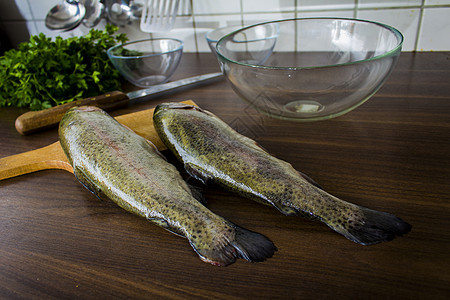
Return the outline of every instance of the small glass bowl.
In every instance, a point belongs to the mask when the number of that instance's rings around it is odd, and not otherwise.
[[[110,60],[113,64],[126,79],[133,84],[139,87],[145,88],[150,86],[167,82],[174,73],[180,62],[183,50],[183,42],[177,39],[165,38],[159,39],[149,39],[130,42],[114,46],[108,49],[107,53]]]
[[[216,45],[219,40],[223,37],[233,32],[242,28],[242,26],[236,25],[234,26],[227,26],[214,29],[207,32],[205,36],[207,42],[209,46],[212,53],[216,55]]]
[[[239,60],[246,63],[253,64],[261,64],[267,59],[272,52],[277,38],[279,35],[279,28],[278,24],[274,23],[263,27],[262,26],[258,32],[248,32],[234,35],[234,40],[237,44],[241,42],[246,43],[253,42],[251,43],[266,44],[265,48],[253,53],[252,55],[245,55],[245,57],[240,57]],[[216,55],[216,48],[218,40],[219,40],[226,35],[243,28],[240,26],[231,26],[227,27],[223,27],[215,29],[206,34],[206,38],[211,51]]]
[[[403,35],[395,28],[382,24],[364,20],[337,18],[303,18],[268,22],[249,26],[233,32],[220,39],[216,45],[217,54],[223,73],[237,94],[260,112],[276,118],[297,121],[311,121],[327,119],[339,116],[352,110],[366,101],[382,86],[394,67],[400,54],[403,41]],[[267,56],[265,59],[255,63],[255,57]],[[272,33],[275,24],[278,29],[278,36]]]

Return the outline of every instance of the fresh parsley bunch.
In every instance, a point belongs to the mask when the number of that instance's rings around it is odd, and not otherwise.
[[[87,35],[65,39],[57,36],[53,41],[42,33],[31,37],[29,42],[20,43],[17,50],[13,49],[6,52],[0,59],[0,107],[14,106],[19,107],[28,107],[32,110],[40,110],[75,100],[98,95],[114,90],[120,89],[123,79],[107,57],[106,50],[114,45],[127,41],[126,34],[113,35],[119,28],[109,24],[102,30],[91,29]]]

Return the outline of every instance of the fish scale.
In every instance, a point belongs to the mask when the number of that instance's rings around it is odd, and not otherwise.
[[[238,257],[253,261],[262,261],[272,256],[276,249],[272,242],[262,235],[242,228],[215,214],[194,198],[190,189],[174,166],[166,161],[153,144],[120,124],[101,109],[94,107],[77,107],[68,111],[60,122],[59,131],[60,143],[74,170],[74,174],[81,183],[99,198],[107,197],[124,209],[140,216],[176,234],[186,237],[191,245],[203,261],[216,265],[227,265],[233,263]]]

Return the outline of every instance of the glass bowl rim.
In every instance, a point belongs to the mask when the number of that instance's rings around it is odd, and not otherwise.
[[[224,61],[243,66],[255,68],[278,70],[294,70],[313,69],[337,67],[356,64],[380,59],[391,56],[398,52],[402,47],[404,40],[403,34],[395,28],[386,24],[374,21],[362,19],[352,18],[322,17],[312,17],[310,18],[294,18],[277,20],[264,22],[250,25],[229,33],[220,39],[219,40],[216,45],[216,52],[219,58]],[[357,23],[367,23],[383,27],[393,33],[397,37],[398,41],[397,45],[390,50],[379,55],[366,59],[349,62],[345,63],[337,64],[301,67],[277,66],[269,66],[245,63],[235,61],[226,57],[219,51],[219,47],[225,39],[242,31],[258,26],[274,23],[278,23],[294,21],[309,21],[312,20],[330,20],[351,21]]]
[[[222,38],[216,39],[211,39],[209,35],[213,32],[220,29],[225,29],[230,28],[237,27],[237,29],[229,32],[229,33],[225,35],[227,35],[237,31],[244,28],[243,27],[242,25],[228,25],[230,26],[225,26],[219,27],[212,29],[211,29],[205,33],[205,39],[206,39],[208,43],[216,43]]]
[[[107,50],[107,55],[112,58],[131,59],[143,58],[148,57],[157,56],[170,53],[175,52],[182,50],[184,46],[184,42],[178,39],[172,38],[151,38],[149,39],[145,39],[137,40],[119,44],[112,47]],[[113,54],[112,51],[120,47],[122,47],[128,45],[146,42],[153,41],[163,41],[161,40],[166,40],[173,41],[177,42],[179,45],[174,49],[168,51],[150,54],[145,55],[131,56],[125,56]]]

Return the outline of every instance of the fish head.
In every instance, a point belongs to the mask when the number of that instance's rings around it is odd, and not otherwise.
[[[93,112],[103,112],[103,110],[95,106],[77,106],[70,108],[65,114],[62,119],[66,119],[71,117],[80,113]]]
[[[71,108],[64,114],[64,115],[59,123],[59,131],[60,133],[70,126],[82,122],[83,119],[86,113],[105,114],[107,113],[101,109],[95,106],[76,106]]]

